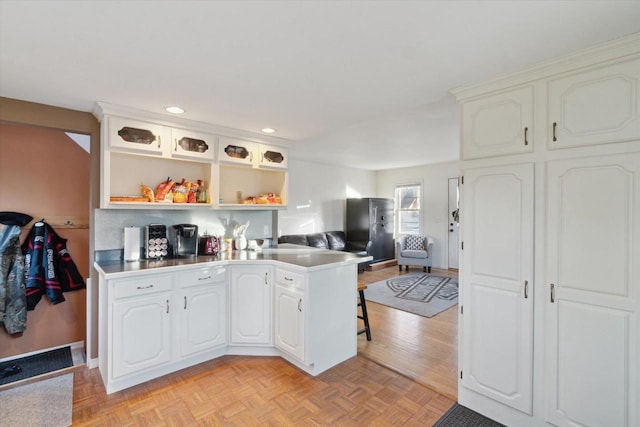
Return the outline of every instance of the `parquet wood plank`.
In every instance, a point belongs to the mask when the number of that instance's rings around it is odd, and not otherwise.
[[[457,400],[457,305],[431,318],[424,317],[367,301],[368,314],[373,340],[368,342],[363,335],[358,336],[358,354],[383,365],[437,391],[453,400]],[[421,273],[420,269],[399,272],[396,266],[375,271],[365,271],[357,277],[369,284],[406,274]],[[458,274],[457,270],[443,270],[433,268],[431,274],[457,278]]]
[[[356,426],[371,425],[382,426],[405,425],[428,426],[440,418],[454,402],[435,391],[363,357],[357,356],[313,378],[280,358],[263,357],[226,356],[166,376],[126,390],[107,396],[97,369],[76,371],[74,383],[73,426],[340,426]]]

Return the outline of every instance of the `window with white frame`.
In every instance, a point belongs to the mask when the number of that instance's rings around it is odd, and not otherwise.
[[[421,201],[422,185],[418,183],[408,184],[396,185],[395,190],[395,202],[396,236],[404,234],[420,234],[421,212]]]

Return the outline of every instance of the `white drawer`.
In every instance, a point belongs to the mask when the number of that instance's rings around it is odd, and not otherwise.
[[[155,275],[143,276],[138,278],[113,280],[114,299],[117,299],[150,294],[165,291],[169,291],[172,289],[171,274],[159,275]]]
[[[304,275],[285,270],[276,269],[276,282],[290,286],[302,289],[304,288],[305,279]]]
[[[188,269],[190,270],[181,271],[176,273],[179,279],[179,284],[181,288],[221,282],[225,281],[226,277],[226,269],[223,267],[204,267],[206,268]]]

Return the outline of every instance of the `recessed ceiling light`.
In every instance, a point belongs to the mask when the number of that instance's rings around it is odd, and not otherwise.
[[[185,110],[179,107],[175,106],[170,106],[165,108],[166,111],[173,114],[182,114],[186,111]]]
[[[270,128],[265,128],[261,129],[261,132],[267,134],[272,134],[276,132],[276,129]]]

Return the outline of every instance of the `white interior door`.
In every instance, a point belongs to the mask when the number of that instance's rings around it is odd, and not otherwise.
[[[458,178],[450,178],[448,181],[448,259],[448,268],[453,269],[458,269],[459,263],[459,224],[457,216],[453,214],[458,212],[459,202],[459,195]]]
[[[547,169],[547,226],[545,315],[546,420],[558,426],[577,425],[638,426],[640,422],[640,329],[638,316],[640,308],[640,152],[620,155],[549,162]]]
[[[533,302],[532,284],[533,279],[533,164],[520,164],[468,170],[464,172],[462,215],[463,234],[461,300],[463,305],[461,351],[462,386],[528,414],[532,414]],[[474,404],[460,400],[464,405]]]

